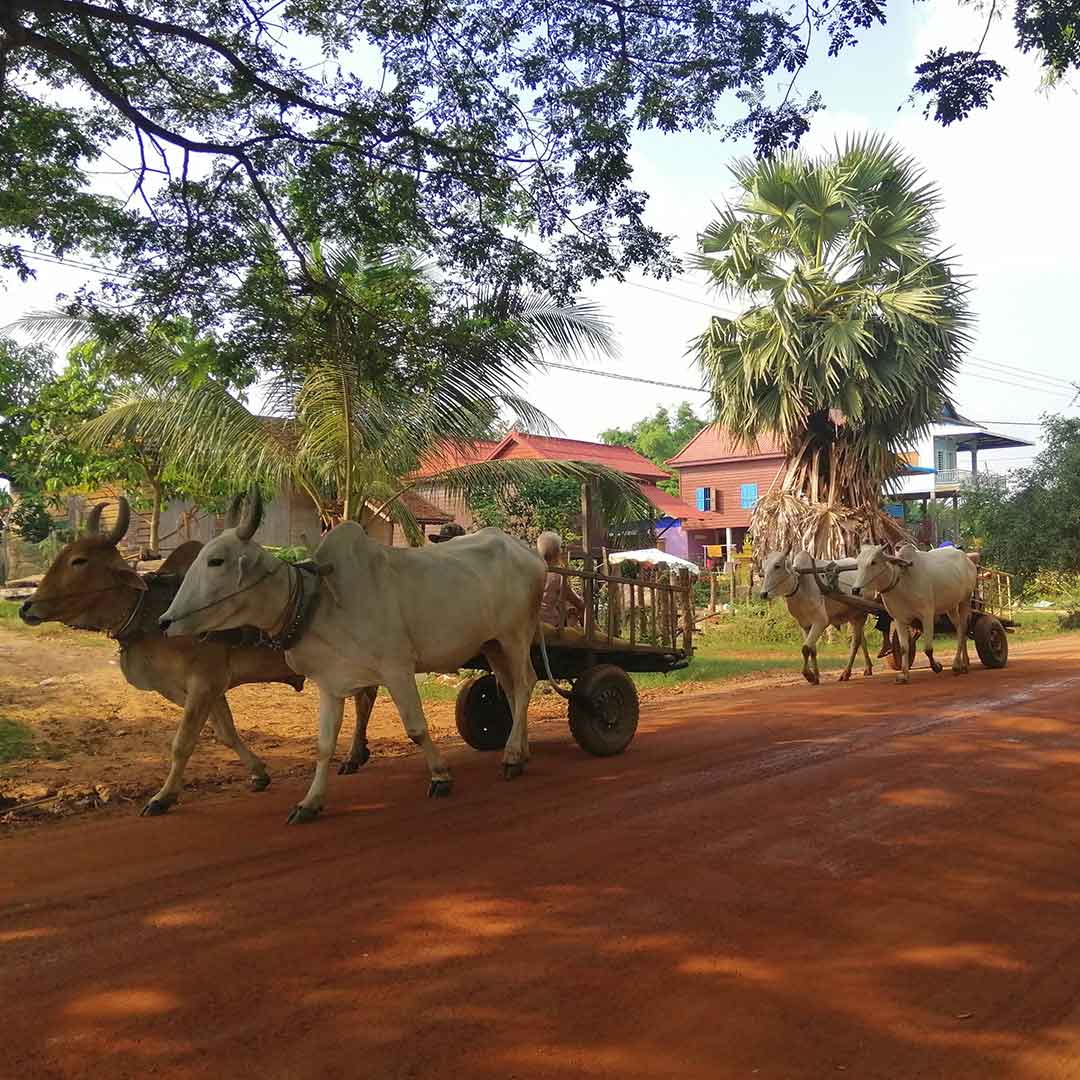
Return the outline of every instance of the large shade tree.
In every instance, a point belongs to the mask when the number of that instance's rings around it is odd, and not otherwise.
[[[897,539],[899,527],[880,510],[881,491],[898,472],[898,456],[939,414],[968,343],[970,322],[965,287],[937,236],[938,190],[900,148],[879,137],[859,137],[818,158],[792,151],[764,161],[740,161],[732,169],[737,189],[735,200],[701,235],[699,263],[719,293],[748,306],[736,317],[715,316],[691,347],[712,391],[716,420],[747,445],[766,433],[780,437],[788,460],[778,483],[756,506],[753,525],[756,544],[771,549],[794,545],[825,556],[851,553],[865,538]]]
[[[448,4],[399,0],[301,0],[235,3],[224,0],[19,0],[0,5],[0,264],[30,274],[34,255],[92,254],[113,261],[117,289],[129,284],[157,315],[168,304],[201,316],[228,304],[231,284],[250,264],[249,226],[255,218],[272,225],[283,247],[301,264],[314,235],[361,236],[368,244],[411,246],[463,272],[547,287],[566,296],[582,281],[636,268],[663,274],[675,264],[669,241],[645,222],[646,193],[635,186],[630,152],[634,130],[710,131],[752,136],[760,154],[797,143],[822,99],[795,79],[821,41],[835,57],[888,18],[883,0],[797,5],[764,0],[592,0],[588,2],[469,0]],[[987,104],[1006,69],[971,40],[942,42],[919,68],[916,88],[946,125]],[[1010,11],[1019,48],[1036,52],[1050,77],[1066,76],[1080,66],[1075,0],[995,0],[985,17]],[[128,172],[126,202],[116,198],[95,174]]]

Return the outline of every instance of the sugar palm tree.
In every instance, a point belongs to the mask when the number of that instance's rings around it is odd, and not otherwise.
[[[715,316],[691,347],[711,389],[716,420],[746,445],[767,433],[781,439],[788,461],[778,484],[757,505],[752,523],[756,544],[767,548],[804,547],[824,557],[850,553],[866,537],[897,538],[900,530],[879,508],[882,487],[898,474],[898,454],[937,418],[970,339],[966,287],[935,235],[941,196],[912,159],[891,142],[874,136],[852,138],[822,158],[791,151],[766,160],[741,160],[732,169],[739,196],[701,235],[697,261],[719,293],[749,305],[736,317]]]
[[[421,530],[400,496],[411,487],[417,467],[437,447],[452,443],[466,448],[504,417],[532,430],[549,428],[549,420],[521,395],[525,376],[541,368],[545,351],[570,355],[587,350],[612,351],[608,322],[589,305],[561,305],[546,297],[501,291],[462,298],[450,295],[420,266],[401,254],[369,259],[354,251],[315,246],[309,257],[310,277],[300,293],[287,286],[262,312],[258,340],[273,342],[269,376],[262,388],[268,417],[254,412],[220,380],[177,377],[186,367],[177,339],[148,333],[125,340],[124,348],[138,353],[142,379],[136,389],[82,429],[88,444],[106,444],[137,435],[167,448],[176,466],[202,488],[242,487],[255,480],[274,490],[291,484],[309,496],[327,524],[386,513],[416,540]],[[536,475],[559,475],[596,483],[606,513],[617,522],[648,516],[637,487],[619,473],[596,466],[562,462],[503,461],[458,467],[424,479],[469,500],[480,493],[501,495]],[[71,324],[52,314],[37,321],[44,332],[74,334]]]

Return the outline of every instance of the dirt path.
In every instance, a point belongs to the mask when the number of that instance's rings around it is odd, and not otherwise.
[[[286,781],[263,795],[206,795],[164,818],[90,817],[0,839],[0,989],[4,1077],[349,1078],[631,1078],[1012,1077],[1051,1080],[1080,1075],[1080,643],[1073,639],[1030,647],[999,673],[978,668],[965,681],[919,671],[905,690],[884,680],[681,698],[647,711],[632,750],[617,759],[589,759],[555,724],[539,728],[529,774],[511,784],[498,780],[493,756],[451,750],[458,785],[451,800],[428,802],[420,759],[380,760],[354,777],[334,777],[325,819],[307,828],[285,828],[284,813],[303,785]]]

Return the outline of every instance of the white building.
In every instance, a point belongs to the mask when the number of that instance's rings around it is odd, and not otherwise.
[[[940,418],[915,448],[903,455],[908,468],[885,498],[891,503],[926,503],[944,500],[956,509],[962,487],[973,482],[980,473],[979,455],[981,451],[1032,446],[1031,442],[995,432],[958,414],[953,407],[946,405]],[[981,475],[988,476],[984,460]]]

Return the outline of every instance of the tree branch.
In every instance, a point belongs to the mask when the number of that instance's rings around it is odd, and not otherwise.
[[[165,142],[191,152],[218,154],[234,158],[246,171],[258,198],[268,215],[299,262],[302,271],[306,276],[308,270],[306,258],[276,209],[246,151],[249,147],[274,140],[277,136],[270,134],[251,138],[235,145],[225,143],[194,140],[166,128],[145,115],[104,80],[84,57],[66,46],[28,28],[22,27],[22,40],[28,46],[39,49],[71,66],[87,84],[133,123],[136,128]]]
[[[144,29],[156,35],[179,37],[206,48],[220,55],[241,75],[255,86],[284,103],[322,114],[333,115],[341,119],[350,118],[347,111],[316,101],[296,92],[277,86],[264,79],[231,49],[205,34],[178,24],[161,21],[125,11],[117,11],[79,0],[26,0],[19,5],[24,9],[35,13],[46,12],[71,15],[80,14],[130,28]]]

